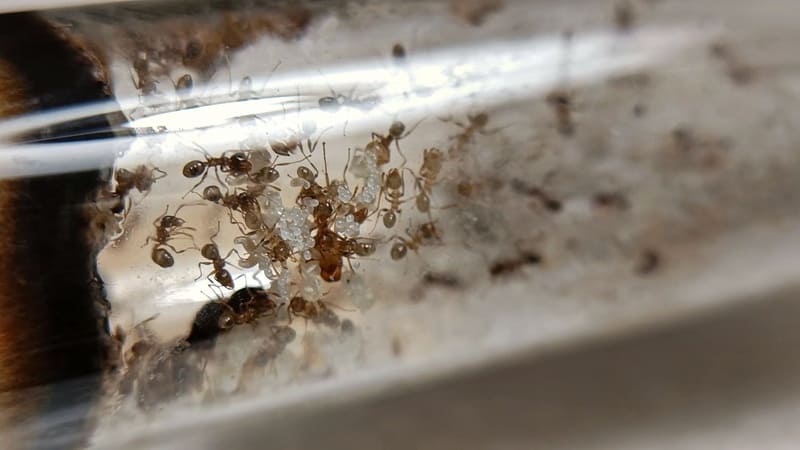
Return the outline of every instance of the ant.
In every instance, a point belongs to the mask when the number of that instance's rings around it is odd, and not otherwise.
[[[376,248],[374,243],[366,241],[349,238],[344,238],[337,233],[324,228],[319,230],[315,238],[314,254],[320,268],[320,276],[324,281],[331,282],[335,282],[341,279],[343,264],[342,259],[347,257],[349,265],[351,256],[360,256],[365,257],[374,254]]]
[[[156,230],[155,236],[148,236],[143,246],[146,246],[151,241],[155,242],[151,252],[151,260],[162,268],[167,268],[174,265],[174,258],[164,247],[171,249],[174,253],[182,253],[190,249],[188,248],[180,251],[169,243],[175,236],[180,235],[188,236],[194,242],[192,235],[186,232],[187,230],[196,231],[195,228],[185,226],[185,221],[176,215],[184,205],[180,205],[171,216],[167,214],[169,207],[168,205],[164,213],[153,221],[153,225]],[[190,248],[197,248],[194,245]]]
[[[390,146],[393,142],[397,148],[398,152],[403,159],[403,167],[407,161],[399,146],[399,141],[410,135],[421,122],[417,123],[411,130],[404,134],[406,128],[404,122],[396,121],[391,124],[386,136],[372,132],[372,140],[365,146],[365,151],[372,152],[376,157],[376,164],[380,166],[390,162]]]
[[[492,277],[506,275],[515,271],[526,265],[536,265],[541,263],[542,259],[541,255],[535,252],[525,251],[519,257],[512,259],[506,259],[497,261],[489,267],[489,272]]]
[[[395,168],[389,170],[388,174],[383,174],[382,185],[383,196],[389,203],[389,208],[385,208],[378,210],[385,213],[383,216],[383,224],[388,229],[393,228],[397,221],[397,217],[401,212],[400,205],[407,200],[401,199],[404,195],[405,181],[400,170]]]
[[[160,169],[156,168],[150,168],[145,165],[138,165],[133,171],[123,168],[115,170],[115,178],[117,185],[113,193],[123,198],[131,191],[135,189],[142,193],[148,192],[156,181],[165,177],[167,173]]]
[[[423,213],[429,213],[430,207],[430,198],[433,188],[442,169],[443,153],[437,148],[424,149],[423,161],[419,171],[419,176],[415,176],[416,180],[416,188],[418,192],[415,199],[415,203],[418,210]]]
[[[448,154],[452,157],[463,154],[466,150],[466,146],[474,139],[476,133],[485,134],[490,134],[491,132],[485,129],[489,121],[489,117],[487,113],[483,112],[475,115],[467,115],[468,124],[464,124],[458,121],[452,122],[464,130],[460,133],[450,138],[454,141],[448,150]]]
[[[338,112],[342,106],[347,106],[359,109],[363,111],[368,111],[374,108],[380,101],[380,97],[376,95],[367,96],[355,99],[354,94],[356,87],[354,86],[348,95],[338,94],[329,86],[332,95],[321,97],[318,101],[319,108],[324,111],[331,113]]]
[[[207,277],[210,281],[212,277],[225,288],[233,289],[234,285],[233,279],[229,271],[225,267],[227,258],[237,250],[233,249],[223,258],[220,255],[218,247],[213,239],[219,234],[219,222],[218,229],[211,237],[211,242],[204,245],[201,250],[201,255],[210,261],[199,262],[198,267],[200,270],[200,275],[197,279],[202,278],[202,265],[210,265],[214,268]]]
[[[254,323],[261,317],[272,317],[276,316],[280,307],[263,288],[245,287],[234,292],[226,302],[235,314],[235,324]]]
[[[406,51],[403,45],[399,43],[395,43],[392,48],[391,53],[392,57],[398,60],[403,60],[406,56]]]
[[[572,116],[572,111],[574,107],[572,94],[566,91],[561,90],[557,90],[548,94],[545,101],[554,109],[557,121],[557,129],[561,135],[567,137],[573,135],[575,130],[575,126]]]
[[[219,334],[229,330],[236,324],[235,313],[232,308],[223,301],[219,300],[212,300],[202,306],[196,314],[191,327],[190,332],[186,339],[189,344],[194,346],[203,342],[213,342]]]
[[[220,188],[215,185],[205,187],[201,196],[205,200],[219,204],[228,209],[230,214],[232,224],[238,224],[233,221],[232,211],[236,210],[241,212],[244,218],[245,226],[253,230],[259,229],[263,223],[261,215],[261,210],[255,195],[251,192],[243,191],[236,193],[223,194]]]
[[[341,321],[338,316],[326,303],[319,300],[315,302],[308,301],[300,296],[294,296],[289,303],[288,309],[290,321],[293,315],[307,319],[312,321],[312,323],[325,325],[331,328],[339,328]]]
[[[312,154],[316,148],[322,133],[312,145],[311,136],[316,130],[316,123],[312,121],[305,121],[300,128],[294,131],[284,141],[275,140],[271,140],[269,144],[272,151],[281,156],[289,156],[298,149],[302,151],[304,142],[309,149],[309,153]]]
[[[212,157],[207,154],[205,161],[197,160],[190,161],[185,164],[182,171],[185,178],[196,178],[202,176],[199,182],[192,187],[191,192],[204,181],[210,168],[215,168],[216,175],[221,184],[224,184],[219,177],[219,172],[227,173],[233,177],[248,175],[252,170],[252,164],[249,160],[248,155],[241,151],[231,150],[222,153],[221,157]],[[231,156],[227,156],[226,153],[234,152]]]
[[[412,233],[409,228],[406,231],[408,238],[396,236],[397,241],[391,248],[390,255],[393,260],[400,260],[406,256],[408,249],[417,252],[424,243],[434,240],[441,241],[440,237],[436,228],[434,222],[427,222],[422,224]]]

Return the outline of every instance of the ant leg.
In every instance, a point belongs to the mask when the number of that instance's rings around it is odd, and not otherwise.
[[[211,265],[214,263],[208,262],[199,262],[198,265],[198,267],[200,274],[194,281],[197,281],[202,278],[202,266],[205,265]]]

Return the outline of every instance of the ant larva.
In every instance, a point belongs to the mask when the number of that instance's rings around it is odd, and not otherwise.
[[[207,277],[210,281],[212,278],[224,287],[229,289],[233,289],[234,285],[233,279],[229,271],[225,268],[227,258],[233,253],[237,251],[233,248],[224,258],[220,256],[219,249],[213,239],[219,234],[219,222],[218,229],[210,238],[211,242],[204,245],[201,250],[201,255],[209,261],[198,262],[198,267],[200,270],[200,275],[197,279],[202,278],[202,265],[211,265],[213,270]]]
[[[452,122],[464,130],[460,133],[450,138],[454,141],[448,150],[449,157],[454,157],[465,153],[467,145],[471,143],[477,133],[482,134],[490,134],[496,130],[489,131],[485,129],[489,121],[489,114],[482,112],[475,115],[467,115],[468,124],[464,124],[458,121]]]
[[[535,252],[527,251],[520,254],[519,257],[512,259],[505,259],[497,261],[489,267],[489,272],[492,277],[495,277],[509,274],[516,271],[526,265],[536,265],[542,262],[542,258],[541,255]]]
[[[406,230],[407,238],[400,236],[395,236],[396,241],[392,246],[390,252],[391,259],[395,260],[399,260],[405,257],[409,249],[416,253],[422,245],[433,240],[441,241],[440,237],[436,228],[434,222],[427,222],[422,224],[413,232],[409,229]]]
[[[179,251],[168,242],[178,235],[188,236],[194,242],[192,235],[186,232],[189,230],[196,231],[195,228],[184,226],[185,221],[177,216],[180,209],[188,205],[180,205],[171,216],[167,214],[169,206],[167,206],[165,212],[153,221],[153,225],[156,230],[155,236],[148,236],[143,246],[147,246],[151,240],[155,242],[151,252],[151,260],[162,268],[167,268],[174,265],[174,258],[164,247],[171,249],[174,253],[182,253],[192,248],[196,248],[196,245]]]

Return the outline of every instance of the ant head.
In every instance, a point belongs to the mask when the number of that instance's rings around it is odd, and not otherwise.
[[[202,247],[201,251],[201,255],[205,258],[211,260],[216,260],[220,257],[218,248],[216,244],[212,243],[207,243]]]
[[[470,120],[473,125],[480,128],[483,127],[488,124],[488,120],[489,120],[488,114],[484,112],[470,117]]]
[[[308,167],[304,166],[299,166],[296,171],[298,177],[313,184],[317,176]]]
[[[403,134],[405,130],[405,126],[402,122],[398,121],[396,121],[391,124],[389,131],[389,134],[393,137],[395,138],[399,138]]]

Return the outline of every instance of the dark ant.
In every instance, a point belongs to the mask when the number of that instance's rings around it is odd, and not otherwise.
[[[225,288],[233,289],[234,285],[233,279],[229,271],[225,268],[227,258],[233,253],[237,251],[233,248],[224,258],[220,256],[218,247],[214,241],[214,237],[219,233],[219,222],[218,228],[214,235],[211,236],[211,242],[204,245],[201,250],[201,255],[210,261],[197,263],[200,270],[200,275],[197,279],[202,278],[202,265],[210,265],[214,268],[207,277],[210,281],[212,277]]]
[[[231,308],[235,314],[235,320],[236,324],[255,323],[259,317],[273,317],[277,315],[279,306],[264,289],[253,287],[245,287],[234,292],[226,302]]]
[[[190,161],[184,165],[182,172],[185,178],[196,178],[202,176],[199,182],[192,187],[191,192],[204,181],[210,168],[214,168],[220,184],[225,184],[219,177],[219,172],[227,173],[233,177],[248,175],[252,169],[252,164],[249,160],[248,156],[245,152],[237,151],[226,151],[219,157],[213,157],[206,155],[206,161],[196,160]],[[234,152],[231,156],[227,156],[226,153]]]
[[[523,252],[518,258],[510,259],[505,259],[497,261],[489,267],[489,274],[493,277],[509,274],[516,271],[526,265],[536,265],[541,263],[542,259],[541,255],[535,252]]]
[[[656,271],[662,265],[662,259],[660,253],[653,249],[644,249],[640,255],[635,267],[635,272],[640,275],[647,275]]]
[[[634,8],[630,1],[626,0],[622,0],[617,2],[614,8],[614,25],[621,31],[629,31],[633,26],[636,18]]]
[[[458,121],[452,122],[464,130],[460,133],[450,138],[454,141],[448,150],[449,157],[454,157],[459,155],[463,155],[466,150],[467,145],[471,143],[477,133],[482,134],[491,134],[495,130],[489,131],[485,129],[489,121],[489,117],[487,113],[482,112],[475,115],[467,115],[468,124],[464,124]]]
[[[392,48],[392,49],[391,53],[393,58],[398,59],[404,59],[406,56],[406,51],[403,45],[399,43],[395,43]]]
[[[229,305],[219,300],[212,300],[202,306],[196,314],[192,324],[190,332],[186,339],[189,344],[194,346],[204,342],[212,343],[218,335],[233,328],[236,323],[235,313]]]
[[[440,237],[433,222],[427,222],[422,224],[413,232],[409,229],[406,230],[407,238],[400,236],[395,236],[395,239],[399,242],[395,242],[391,248],[390,255],[393,260],[400,260],[406,256],[408,249],[417,252],[423,244],[432,240],[441,241]]]
[[[186,205],[182,205],[176,209],[173,215],[167,215],[169,207],[168,205],[164,213],[153,221],[153,225],[156,230],[155,236],[148,236],[144,245],[145,246],[151,241],[155,242],[151,252],[151,260],[164,269],[174,265],[174,258],[164,247],[171,249],[174,253],[182,253],[190,249],[189,248],[179,251],[168,242],[176,236],[181,235],[189,237],[194,242],[192,235],[186,232],[187,230],[196,231],[195,228],[184,226],[185,221],[177,216],[178,211]],[[191,248],[197,248],[194,244]]]
[[[557,129],[562,136],[570,136],[574,134],[575,128],[572,116],[573,102],[572,95],[566,91],[558,90],[550,93],[546,96],[546,101],[554,110],[556,114],[557,124]]]

